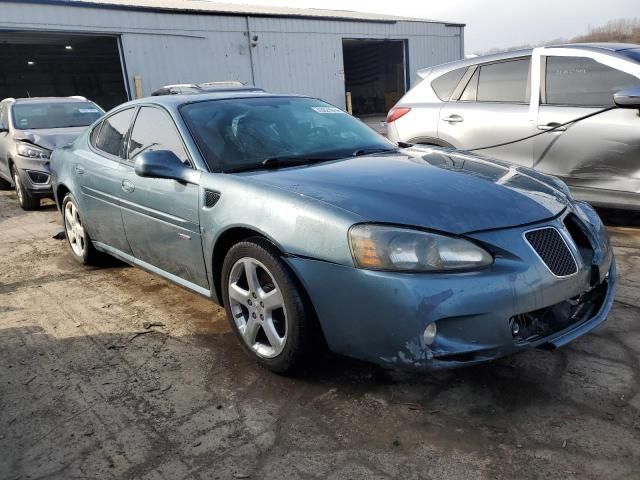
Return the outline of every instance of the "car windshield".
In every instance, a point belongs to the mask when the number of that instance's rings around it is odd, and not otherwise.
[[[212,171],[236,171],[260,167],[282,160],[284,165],[306,160],[319,161],[346,157],[369,152],[394,151],[396,146],[347,113],[333,106],[316,99],[296,97],[267,97],[263,98],[242,98],[205,101],[183,105],[180,110],[199,148]]]
[[[103,111],[95,104],[91,102],[53,102],[49,103],[41,102],[33,103],[15,104],[12,109],[14,125],[16,129],[47,129],[71,127],[81,127],[90,125],[102,115]]]

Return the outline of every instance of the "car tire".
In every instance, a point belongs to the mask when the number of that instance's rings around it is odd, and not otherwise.
[[[224,260],[221,274],[223,301],[230,324],[244,348],[259,364],[276,373],[285,374],[297,371],[307,364],[314,349],[314,331],[317,324],[312,309],[307,307],[306,296],[293,274],[281,258],[281,253],[269,242],[259,237],[243,241],[231,247]],[[249,282],[248,271],[254,279]]]
[[[65,195],[62,205],[63,222],[67,244],[74,259],[79,263],[85,265],[95,265],[99,258],[99,252],[95,249],[87,231],[84,227],[84,217],[80,214],[75,197],[70,192]]]
[[[40,199],[34,198],[24,186],[21,180],[17,169],[13,168],[13,175],[15,186],[17,198],[20,205],[22,209],[26,211],[35,210],[40,207]]]

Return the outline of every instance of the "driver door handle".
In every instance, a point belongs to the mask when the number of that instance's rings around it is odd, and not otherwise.
[[[464,119],[462,116],[455,114],[453,114],[448,117],[443,118],[442,120],[449,123],[459,123],[464,121]]]
[[[556,122],[551,122],[545,125],[539,125],[536,127],[540,130],[545,131],[553,129],[553,132],[561,132],[566,131],[566,127],[564,126],[560,126],[560,123]]]
[[[134,184],[130,181],[125,179],[126,180],[122,180],[121,185],[122,190],[127,193],[132,193],[135,189],[135,188]]]

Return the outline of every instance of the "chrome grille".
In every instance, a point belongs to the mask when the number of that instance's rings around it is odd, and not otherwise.
[[[549,227],[530,231],[525,233],[525,237],[528,242],[541,259],[553,274],[559,277],[568,276],[577,273],[577,265],[573,256],[563,237],[555,228]]]

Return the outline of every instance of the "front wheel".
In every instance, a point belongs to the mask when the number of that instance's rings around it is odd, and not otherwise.
[[[308,358],[313,346],[314,317],[305,304],[304,296],[293,275],[281,259],[278,251],[268,242],[257,238],[241,242],[232,247],[224,260],[222,272],[223,300],[232,328],[240,339],[246,351],[262,365],[277,373],[289,373],[302,367]]]
[[[67,193],[63,200],[62,208],[65,233],[70,250],[75,260],[84,265],[92,265],[96,262],[98,255],[85,228],[83,218],[80,214],[75,197],[71,193]]]
[[[21,180],[17,169],[15,167],[13,171],[13,175],[15,186],[16,194],[20,205],[23,210],[34,210],[40,208],[40,201],[38,198],[34,198],[24,186]]]

